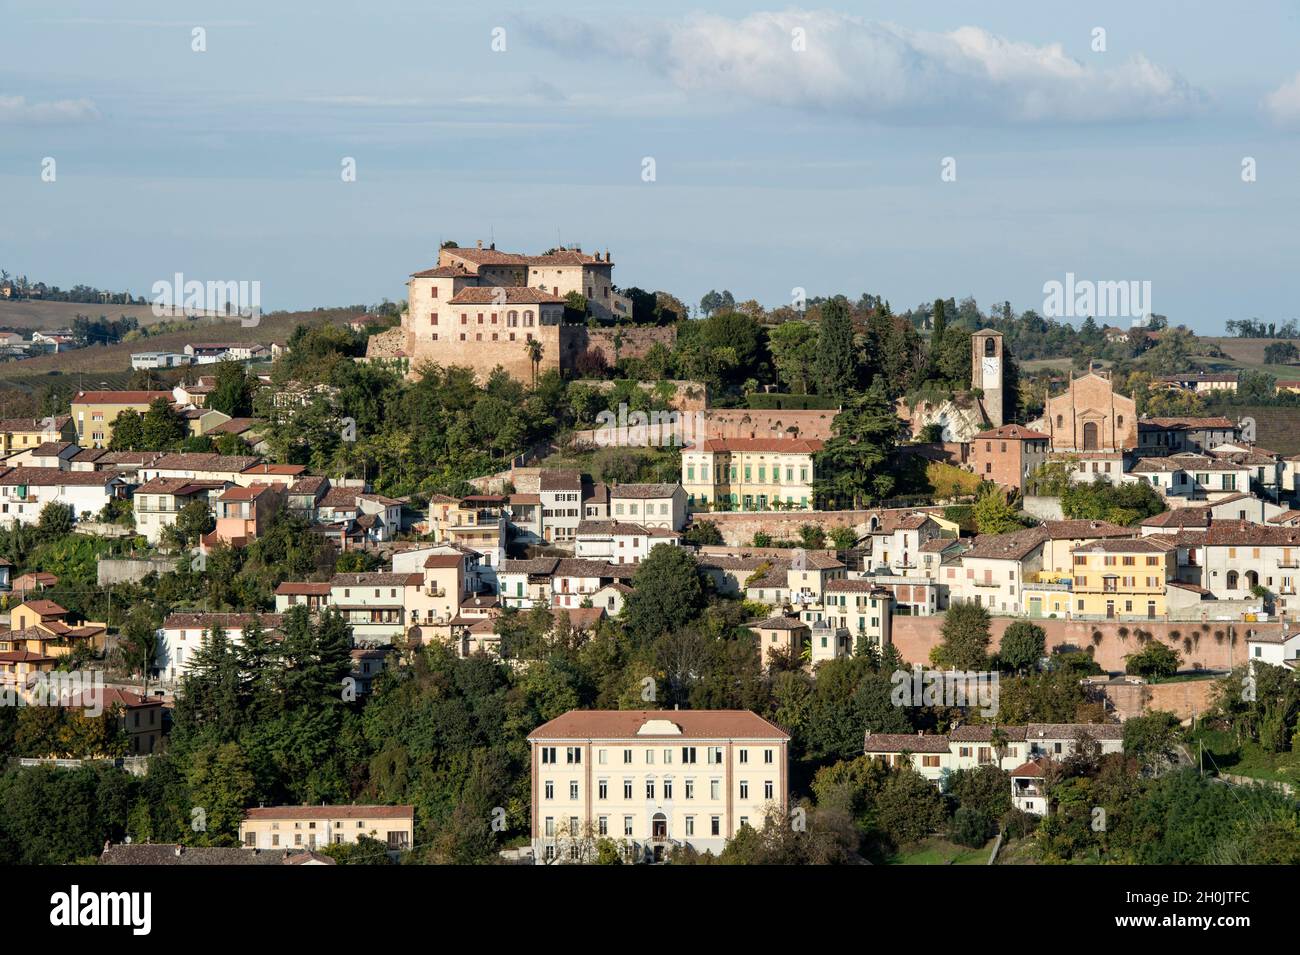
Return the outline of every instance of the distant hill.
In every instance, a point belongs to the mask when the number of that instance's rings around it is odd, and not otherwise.
[[[93,319],[102,315],[110,319],[117,319],[124,315],[136,319],[142,327],[170,319],[153,315],[152,305],[118,305],[27,300],[17,302],[0,299],[0,329],[27,329],[45,331],[70,326],[77,315],[84,315]]]
[[[130,357],[133,352],[152,351],[182,351],[186,345],[210,342],[257,342],[286,341],[298,325],[341,324],[358,314],[358,308],[354,306],[296,312],[277,312],[264,315],[256,327],[244,327],[238,319],[225,320],[201,319],[181,329],[146,338],[103,346],[96,346],[9,362],[0,363],[0,385],[21,385],[24,380],[38,376],[47,381],[50,374],[72,373],[97,374],[131,372]]]

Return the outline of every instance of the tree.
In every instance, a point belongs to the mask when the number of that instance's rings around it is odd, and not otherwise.
[[[989,486],[979,496],[974,507],[974,516],[977,529],[979,534],[1002,534],[1023,528],[1016,511],[1008,502],[1002,490],[995,486]]]
[[[1162,711],[1156,711],[1140,717],[1132,717],[1123,723],[1123,746],[1125,754],[1139,760],[1148,771],[1159,774],[1176,760],[1179,722],[1174,714]]]
[[[1285,342],[1275,342],[1268,345],[1264,351],[1264,359],[1266,364],[1287,364],[1295,362],[1300,356],[1300,351],[1293,342],[1287,341]]]
[[[988,669],[988,648],[990,644],[990,619],[987,609],[983,605],[966,602],[951,605],[946,612],[941,631],[942,641],[931,650],[931,664],[942,669],[954,668],[958,670],[979,671]]]
[[[243,365],[233,360],[224,359],[216,365],[214,389],[208,396],[205,407],[221,412],[232,417],[245,417],[252,413],[252,405],[255,388],[254,382],[247,374]]]
[[[177,537],[184,548],[196,545],[202,537],[212,532],[215,528],[215,519],[206,500],[194,499],[183,506],[177,514],[174,525]]]
[[[877,819],[882,831],[898,846],[918,842],[943,826],[946,818],[942,796],[934,785],[910,767],[904,767],[890,774],[877,797]]]
[[[150,606],[143,604],[137,604],[129,611],[121,632],[120,650],[125,663],[134,672],[139,672],[142,677],[142,693],[147,695],[151,670],[157,657],[158,644],[157,633],[159,622]]]
[[[532,379],[533,387],[536,388],[539,367],[543,358],[544,350],[542,342],[538,339],[531,339],[525,343],[525,349],[532,367]]]
[[[837,299],[822,305],[815,369],[819,393],[845,399],[852,393],[857,377],[856,359],[853,340],[853,327],[847,303]]]
[[[46,539],[65,535],[71,533],[75,517],[72,507],[62,503],[53,501],[44,505],[40,513],[38,524],[38,535]]]
[[[141,449],[144,445],[143,417],[133,409],[125,409],[115,417],[113,424],[112,437],[109,443],[109,449],[115,451],[125,451]]]
[[[1026,620],[1017,620],[1010,624],[1002,635],[998,656],[1003,668],[1021,672],[1036,669],[1040,661],[1046,654],[1046,631],[1041,627]]]
[[[820,497],[834,502],[839,507],[850,506],[856,509],[888,496],[894,486],[894,479],[887,465],[900,433],[901,423],[887,397],[883,381],[876,379],[867,391],[849,400],[832,422],[833,437],[826,442],[817,459],[819,477],[815,486]]]
[[[814,379],[814,370],[818,361],[819,331],[812,323],[803,321],[786,321],[769,332],[768,343],[778,378],[788,391],[795,394],[806,394],[810,392]]]
[[[1159,678],[1172,676],[1177,672],[1181,657],[1177,651],[1153,640],[1143,650],[1125,656],[1126,665],[1125,673],[1142,676],[1148,678]]]
[[[714,522],[697,520],[692,522],[690,526],[682,536],[685,542],[694,546],[716,546],[724,543],[723,536]]]
[[[161,397],[153,400],[143,418],[142,425],[142,444],[138,450],[162,451],[175,448],[185,439],[189,432],[187,421],[172,405],[166,398]]]
[[[630,632],[642,638],[652,638],[687,625],[705,606],[705,596],[695,556],[684,548],[662,546],[653,548],[638,566],[633,578],[633,589],[626,599],[623,615]]]

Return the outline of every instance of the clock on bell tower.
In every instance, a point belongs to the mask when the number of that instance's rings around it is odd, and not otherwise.
[[[1004,422],[1003,391],[1003,337],[1001,333],[990,329],[984,329],[972,334],[972,388],[983,390],[982,404],[986,415],[993,427],[1000,427]]]

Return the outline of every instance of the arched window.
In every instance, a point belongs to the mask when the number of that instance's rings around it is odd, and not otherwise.
[[[1226,584],[1227,590],[1234,590],[1238,589],[1238,573],[1235,571],[1229,571],[1227,575]]]
[[[995,340],[991,337],[986,337],[984,343],[984,352],[985,356],[991,357],[995,355]]]
[[[1059,428],[1063,427],[1063,415],[1058,414],[1056,418],[1056,426]]]
[[[524,313],[524,322],[525,326],[533,326],[533,314],[531,310],[526,310]]]
[[[1117,427],[1123,427],[1124,421],[1124,417],[1121,415],[1117,415],[1116,421]]]
[[[508,327],[517,327],[518,312],[512,310],[508,314]]]

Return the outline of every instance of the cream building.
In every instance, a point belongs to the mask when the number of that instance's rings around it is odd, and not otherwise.
[[[414,806],[359,805],[338,805],[334,806],[291,806],[259,807],[246,810],[238,832],[241,846],[254,849],[295,848],[314,849],[333,844],[355,844],[361,835],[382,842],[393,852],[409,849],[414,843]]]
[[[682,482],[690,508],[701,510],[717,505],[719,509],[754,511],[771,510],[778,501],[787,509],[810,509],[814,507],[813,485],[816,479],[815,455],[822,450],[824,442],[812,439],[732,438],[705,440],[702,445],[682,450]]]
[[[717,855],[742,826],[762,827],[770,810],[784,818],[788,801],[788,733],[751,712],[736,710],[573,710],[536,728],[528,737],[532,755],[532,846],[537,863],[591,861],[597,840],[608,838],[619,844],[629,860],[662,862],[675,848],[687,846]]]
[[[174,397],[170,391],[80,391],[72,398],[71,411],[79,446],[90,448],[107,447],[112,440],[113,424],[118,414],[127,410],[133,410],[142,415],[146,413],[153,402],[160,399],[172,405]]]

